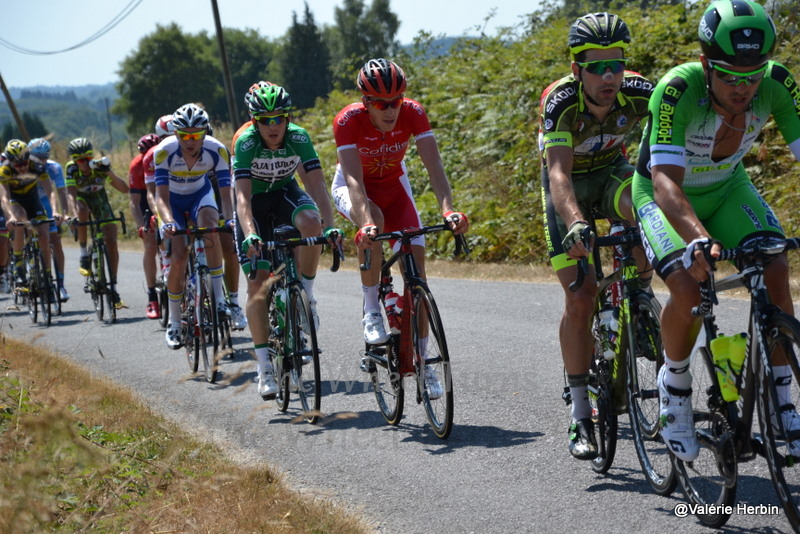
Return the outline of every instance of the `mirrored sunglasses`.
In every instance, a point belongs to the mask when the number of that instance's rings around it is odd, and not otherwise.
[[[610,60],[601,60],[585,62],[579,62],[577,63],[580,67],[585,69],[590,73],[596,75],[603,75],[609,68],[612,74],[617,74],[624,71],[627,59],[612,59]]]
[[[379,110],[384,111],[390,108],[394,109],[398,107],[402,104],[404,98],[401,94],[401,96],[389,101],[368,99],[367,100],[372,106]]]
[[[72,156],[72,160],[77,162],[78,161],[86,160],[87,161],[92,159],[93,157],[93,153],[92,151],[81,154],[73,154]]]
[[[188,132],[180,130],[176,130],[176,135],[182,140],[200,140],[204,138],[206,134],[206,130],[201,130],[197,132]]]
[[[283,124],[284,120],[288,120],[289,114],[287,113],[273,116],[256,116],[255,120],[259,123],[266,126],[279,125]]]
[[[766,75],[767,63],[755,70],[748,72],[738,72],[729,70],[722,67],[717,63],[709,61],[709,64],[715,71],[719,80],[726,85],[733,86],[737,86],[743,83],[750,85],[754,84],[761,80]]]

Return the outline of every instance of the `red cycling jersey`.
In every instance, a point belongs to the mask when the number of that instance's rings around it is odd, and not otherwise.
[[[353,103],[341,110],[334,119],[333,125],[334,135],[338,151],[354,148],[359,151],[365,183],[372,182],[384,183],[399,178],[403,173],[402,162],[408,146],[409,139],[413,135],[416,140],[433,135],[429,121],[423,107],[417,102],[409,98],[405,98],[398,114],[398,118],[394,129],[389,132],[382,132],[374,127],[370,121],[369,114],[363,103]]]
[[[133,190],[144,190],[145,188],[143,162],[144,154],[137,154],[130,164],[128,177],[129,181],[129,188]]]
[[[145,154],[142,161],[142,166],[145,184],[150,184],[155,182],[155,166],[153,161],[155,152],[155,148],[159,145],[155,145],[149,148]]]

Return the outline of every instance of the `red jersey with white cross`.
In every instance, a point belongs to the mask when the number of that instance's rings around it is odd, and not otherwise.
[[[429,121],[423,108],[418,102],[405,97],[398,113],[398,118],[393,130],[389,132],[382,132],[373,126],[370,120],[368,111],[362,102],[350,104],[339,112],[333,122],[334,135],[338,151],[354,148],[359,151],[365,183],[382,183],[399,178],[403,173],[402,162],[407,149],[410,137],[414,136],[416,140],[433,135]]]

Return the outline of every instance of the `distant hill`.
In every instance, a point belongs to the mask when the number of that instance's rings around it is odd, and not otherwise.
[[[102,85],[66,86],[47,86],[39,85],[31,87],[9,87],[9,92],[12,98],[16,101],[21,98],[24,92],[36,92],[56,95],[63,94],[73,93],[77,98],[82,99],[94,100],[102,98],[110,98],[113,102],[118,96],[113,83]],[[0,92],[0,102],[6,103],[4,95]]]

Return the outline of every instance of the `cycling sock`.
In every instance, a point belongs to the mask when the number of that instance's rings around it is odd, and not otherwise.
[[[302,277],[302,282],[305,290],[310,301],[313,299],[313,289],[315,278],[315,276],[310,278],[303,274]]]
[[[581,419],[590,418],[592,414],[592,409],[589,401],[587,384],[588,374],[581,374],[579,375],[568,375],[567,379],[572,401],[571,406],[571,415],[573,420],[577,421]]]
[[[211,276],[211,280],[214,293],[217,297],[217,302],[222,302],[225,300],[221,297],[224,295],[223,278],[223,268],[221,265],[216,267],[209,267],[209,271]]]
[[[235,306],[239,306],[238,297],[238,292],[233,292],[228,294],[231,305]]]
[[[264,344],[254,345],[254,350],[257,362],[257,373],[261,374],[262,371],[266,372],[272,370],[272,366],[269,360],[268,349],[268,344]]]
[[[151,302],[156,301],[158,300],[157,293],[155,289],[155,287],[151,287],[149,288],[148,289],[148,301]]]
[[[792,373],[790,365],[783,365],[779,366],[773,366],[773,370],[779,407],[793,404],[791,396]]]
[[[378,295],[378,291],[379,285],[369,286],[364,286],[362,283],[362,288],[364,303],[364,312],[372,310],[380,310],[380,303]]]
[[[86,243],[82,243],[81,245],[80,243],[80,257],[84,257],[89,256],[89,251],[87,247]]]
[[[690,359],[688,358],[682,361],[675,361],[670,358],[664,353],[666,371],[664,375],[664,384],[676,389],[685,390],[691,389],[692,383],[692,376],[690,372]]]
[[[183,292],[177,294],[173,293],[168,290],[169,321],[171,325],[175,325],[180,324],[181,309],[181,301],[183,296]]]

